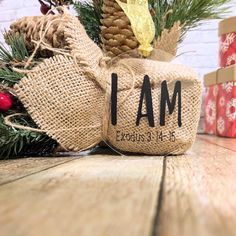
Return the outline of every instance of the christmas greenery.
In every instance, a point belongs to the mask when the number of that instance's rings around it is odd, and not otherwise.
[[[8,43],[10,47],[10,49],[7,49],[4,45],[0,45],[0,63],[4,64],[7,62],[20,62],[25,60],[29,55],[25,45],[24,40],[22,36],[11,35],[7,35],[6,33],[7,44]]]
[[[18,156],[35,155],[44,155],[52,152],[58,146],[57,142],[47,136],[46,134],[28,130],[15,128],[4,123],[4,117],[18,113],[22,113],[27,114],[26,110],[18,99],[14,95],[14,85],[20,81],[25,75],[18,70],[23,68],[29,57],[29,53],[26,47],[23,36],[17,35],[8,35],[6,32],[5,37],[6,41],[9,47],[0,44],[0,93],[5,92],[9,93],[13,99],[13,107],[6,111],[0,110],[0,159]],[[181,22],[182,38],[188,30],[197,26],[203,22],[203,20],[221,18],[228,8],[223,5],[231,0],[149,0],[149,7],[156,29],[156,38],[160,37],[164,29],[171,29],[175,22]],[[84,1],[62,0],[38,0],[41,5],[41,13],[46,14],[55,7],[64,5],[73,4],[76,11],[81,22],[84,26],[89,36],[99,45],[101,44],[101,37],[100,39],[103,0]],[[11,121],[16,124],[34,128],[38,127],[29,116],[18,116]],[[29,69],[39,62],[41,58],[34,58],[30,65]]]
[[[169,29],[173,26],[175,22],[180,21],[182,30],[181,40],[183,37],[188,30],[197,26],[201,24],[204,20],[221,18],[229,9],[223,5],[230,2],[230,0],[149,0],[149,8],[155,25],[156,31],[156,38],[158,38],[161,34],[164,29]],[[100,21],[102,13],[102,0],[95,0],[91,2],[81,1],[74,4],[82,23],[84,26],[88,34],[95,42],[100,43],[100,29],[101,25]]]
[[[21,129],[17,129],[4,125],[4,115],[11,114],[15,111],[10,111],[6,114],[0,114],[0,158],[8,158],[18,156],[25,156],[32,155],[30,156],[36,155],[38,156],[45,155],[52,152],[57,145],[56,141],[50,139],[47,135],[40,133],[30,131]],[[27,126],[36,127],[36,126],[30,118],[23,118],[21,117],[14,120],[15,123]]]
[[[0,159],[18,156],[35,155],[45,155],[52,152],[58,144],[53,140],[43,133],[34,132],[27,130],[22,129],[18,129],[8,126],[4,122],[4,118],[9,115],[17,113],[26,113],[25,109],[18,99],[14,95],[14,90],[13,86],[21,80],[24,76],[24,74],[15,71],[14,67],[19,69],[23,68],[29,56],[23,37],[19,35],[7,35],[6,40],[9,46],[9,48],[3,45],[0,45],[0,92],[9,93],[10,96],[13,97],[13,106],[11,110],[5,111],[0,111]],[[29,116],[22,116],[13,119],[13,122],[19,125],[27,126],[28,127],[37,128],[36,124],[33,121]],[[36,58],[33,64],[37,62]]]
[[[102,0],[95,0],[92,2],[78,2],[74,4],[74,6],[76,10],[79,14],[79,17],[81,22],[84,26],[87,33],[91,39],[98,44],[102,43],[101,42],[100,35],[100,20],[102,17]]]
[[[175,22],[180,21],[181,24],[182,36],[190,29],[195,27],[203,23],[203,20],[215,19],[220,18],[228,11],[228,7],[225,7],[224,4],[230,2],[230,0],[150,0],[150,7],[153,17],[154,22],[156,27],[156,37],[160,36],[164,28],[169,29],[173,26]]]
[[[0,84],[1,82],[3,86],[4,85],[9,86],[9,87],[14,86],[15,83],[19,82],[20,79],[23,78],[24,75],[17,72],[15,72],[10,69],[6,67],[5,67],[1,69],[0,70]]]

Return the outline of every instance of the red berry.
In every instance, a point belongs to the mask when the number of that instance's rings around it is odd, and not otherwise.
[[[12,99],[10,94],[1,92],[0,95],[0,111],[7,111],[12,107],[13,103]]]

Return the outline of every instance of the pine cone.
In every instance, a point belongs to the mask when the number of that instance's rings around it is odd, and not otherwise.
[[[26,46],[29,52],[32,53],[36,45],[33,41],[39,41],[41,37],[44,33],[47,27],[48,27],[47,31],[43,40],[45,43],[54,48],[65,48],[66,44],[64,33],[64,29],[66,22],[65,15],[48,15],[46,16],[42,16],[24,17],[11,24],[10,31],[5,34],[5,38],[7,42],[8,35],[15,35],[19,34],[23,36],[25,40]],[[51,51],[39,48],[38,52],[39,56],[44,57],[48,57],[54,55]]]
[[[134,35],[128,18],[120,7],[115,0],[103,0],[103,4],[102,8],[103,14],[102,13],[103,19],[101,19],[102,26],[101,27],[101,37],[103,45],[103,50],[106,52],[107,56],[114,57],[134,49],[138,47],[138,42]],[[126,0],[121,1],[126,2]]]

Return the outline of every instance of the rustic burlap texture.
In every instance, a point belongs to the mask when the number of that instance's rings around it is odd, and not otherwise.
[[[17,94],[38,126],[50,136],[55,139],[65,148],[69,150],[80,151],[94,146],[103,140],[115,148],[122,151],[155,155],[174,154],[182,154],[193,144],[196,134],[200,111],[201,85],[193,71],[185,66],[145,59],[121,59],[111,64],[103,55],[102,51],[90,40],[81,24],[74,16],[67,17],[67,22],[65,30],[66,39],[70,49],[69,55],[58,55],[46,60],[34,69],[14,87]],[[166,79],[171,98],[175,82],[180,80],[182,84],[182,127],[178,127],[177,120],[177,106],[172,115],[166,114],[166,126],[160,127],[159,122],[161,83]],[[144,75],[148,75],[151,81],[155,123],[155,128],[149,127],[146,117],[141,120],[140,126],[136,127],[136,117]],[[117,73],[119,78],[118,83],[118,118],[116,127],[112,125],[110,119],[110,89],[111,73]],[[175,132],[175,141],[169,139],[162,141],[156,138],[157,133],[162,131],[165,135],[171,132]],[[145,138],[142,142],[136,138],[128,138],[143,134]],[[125,133],[126,140],[120,140],[117,134]],[[152,141],[148,141],[147,135],[153,135]]]

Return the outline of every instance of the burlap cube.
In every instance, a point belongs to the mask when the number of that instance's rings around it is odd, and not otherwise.
[[[109,63],[95,43],[90,40],[77,18],[70,16],[65,29],[66,40],[70,48],[70,55],[59,55],[47,60],[32,70],[15,88],[17,94],[38,126],[62,145],[65,149],[78,151],[87,149],[96,145],[101,141],[105,141],[110,145],[118,150],[129,152],[155,155],[174,154],[182,154],[193,144],[196,134],[200,111],[201,85],[193,71],[186,66],[144,59],[130,58],[117,60]],[[154,122],[154,127],[150,127],[147,117],[140,118],[140,125],[136,125],[141,92],[145,75],[149,77],[152,97]],[[162,97],[161,85],[165,80],[169,92],[168,96],[171,101],[176,83],[181,84],[181,105],[181,116],[182,126],[178,124],[179,106],[177,101],[174,109],[171,113],[167,103],[166,108],[165,125],[160,125],[160,109]],[[117,122],[114,126],[111,121],[111,76],[114,72],[118,77],[117,108]],[[143,114],[147,104],[143,99]]]

